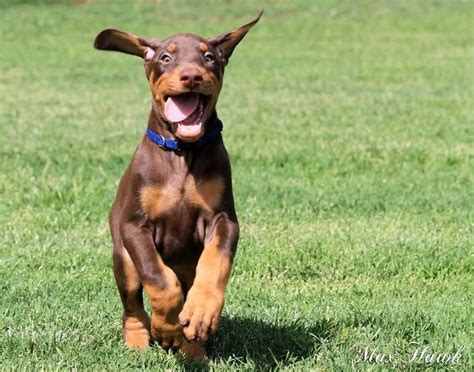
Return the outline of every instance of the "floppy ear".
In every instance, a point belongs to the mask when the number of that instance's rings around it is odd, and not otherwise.
[[[138,56],[150,60],[154,53],[152,49],[156,48],[158,44],[158,40],[154,39],[145,39],[126,32],[115,29],[105,29],[97,35],[94,41],[94,48],[101,50],[117,51]]]
[[[255,25],[259,20],[263,13],[263,8],[256,18],[250,22],[242,26],[224,34],[208,39],[208,42],[220,51],[225,60],[226,64],[232,54],[234,49],[237,45],[244,37],[251,27]]]

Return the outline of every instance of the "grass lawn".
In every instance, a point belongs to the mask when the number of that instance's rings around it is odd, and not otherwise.
[[[349,1],[267,1],[263,18],[238,47],[229,64],[218,110],[225,127],[224,137],[232,162],[236,206],[241,226],[241,238],[220,329],[211,342],[213,359],[209,367],[216,370],[242,369],[348,370],[425,369],[429,364],[403,363],[418,346],[428,345],[430,352],[453,354],[463,346],[462,357],[455,366],[435,364],[432,369],[469,370],[473,365],[473,314],[474,34],[474,3],[467,1]],[[132,56],[94,51],[91,41],[100,30],[111,26],[147,36],[166,36],[186,30],[211,37],[254,18],[260,6],[252,1],[93,1],[77,5],[56,1],[2,1],[0,6],[0,148],[0,369],[158,370],[193,367],[189,363],[155,348],[141,354],[125,349],[121,340],[121,306],[111,271],[111,243],[106,220],[119,180],[145,130],[151,100],[140,60]],[[393,363],[379,364],[359,360],[363,347],[393,356]]]

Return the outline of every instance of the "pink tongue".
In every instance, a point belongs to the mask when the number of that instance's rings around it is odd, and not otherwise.
[[[195,93],[188,93],[175,96],[170,96],[166,101],[164,109],[164,113],[167,119],[172,122],[176,123],[181,122],[191,115],[197,108],[199,103],[199,95]]]

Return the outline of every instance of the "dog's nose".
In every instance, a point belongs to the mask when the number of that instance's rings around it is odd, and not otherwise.
[[[183,84],[184,85],[188,87],[197,87],[203,81],[203,77],[202,74],[199,69],[195,68],[186,68],[181,71],[180,76],[180,80]]]

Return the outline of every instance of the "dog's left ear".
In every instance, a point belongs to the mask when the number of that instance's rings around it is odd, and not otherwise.
[[[237,45],[244,37],[247,33],[259,20],[263,13],[263,8],[256,18],[250,22],[242,26],[224,34],[208,39],[208,42],[216,48],[221,52],[226,64],[227,64],[228,60],[232,54],[234,49]]]
[[[106,29],[99,33],[94,40],[94,48],[101,50],[117,51],[141,57],[146,60],[151,58],[154,54],[154,50],[159,44],[158,40],[154,39],[144,38],[116,29]]]

